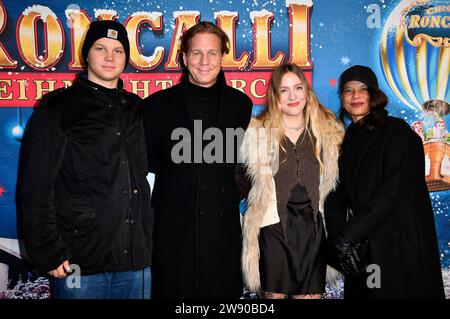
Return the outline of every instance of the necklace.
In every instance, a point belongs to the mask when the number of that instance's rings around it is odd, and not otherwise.
[[[286,128],[297,132],[301,130],[302,128],[303,130],[303,126],[293,127],[289,127],[291,126],[284,125],[284,128]]]

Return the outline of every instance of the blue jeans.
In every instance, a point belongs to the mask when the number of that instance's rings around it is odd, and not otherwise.
[[[91,275],[84,275],[76,277],[70,276],[63,278],[52,278],[51,282],[52,294],[52,298],[59,299],[151,299],[151,269],[148,267],[138,271],[112,272],[108,272]]]

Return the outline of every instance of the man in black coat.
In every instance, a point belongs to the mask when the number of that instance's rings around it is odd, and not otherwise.
[[[150,189],[146,179],[147,169],[145,138],[139,96],[123,90],[123,82],[119,78],[129,60],[129,44],[126,30],[120,23],[113,21],[96,21],[91,23],[82,48],[83,59],[87,64],[87,72],[82,72],[71,87],[54,91],[46,95],[29,119],[22,144],[20,168],[17,191],[19,208],[22,215],[27,253],[38,269],[52,276],[52,296],[56,298],[150,298],[150,273],[152,237],[152,217],[150,207]],[[73,275],[67,276],[71,271],[76,271]]]
[[[152,200],[155,210],[153,271],[153,298],[239,298],[243,292],[240,261],[241,247],[241,230],[239,210],[239,198],[235,180],[235,168],[238,150],[251,116],[252,102],[245,94],[228,86],[221,68],[223,57],[229,51],[229,39],[221,29],[209,22],[201,22],[184,33],[181,44],[184,64],[187,68],[180,83],[166,90],[157,92],[144,100],[144,114],[150,170],[155,173],[155,185]]]

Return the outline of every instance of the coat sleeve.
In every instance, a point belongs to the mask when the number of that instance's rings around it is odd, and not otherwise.
[[[143,112],[145,135],[147,153],[148,169],[149,172],[155,173],[156,168],[155,167],[155,148],[152,142],[152,135],[151,131],[152,126],[151,122],[152,118],[151,109],[151,102],[149,102],[149,97],[141,101],[141,105],[143,108]]]
[[[246,95],[247,100],[244,107],[245,109],[245,119],[246,121],[244,127],[247,128],[250,122],[252,116],[253,104],[252,100],[247,96]]]
[[[240,197],[240,199],[243,199],[247,197],[251,187],[251,183],[250,179],[246,173],[246,170],[243,164],[239,163],[237,163],[235,169],[235,178]]]
[[[419,139],[410,132],[410,128],[405,126],[400,126],[396,128],[396,136],[390,139],[383,156],[382,161],[383,165],[382,174],[383,181],[371,197],[367,204],[359,209],[355,217],[348,222],[342,229],[347,236],[355,242],[359,242],[365,239],[377,230],[387,219],[393,215],[397,207],[398,203],[402,201],[412,187],[418,187],[420,178],[423,178],[424,170],[424,156],[423,147]]]
[[[347,208],[345,190],[344,192],[345,187],[340,181],[335,190],[331,191],[328,195],[325,201],[324,206],[324,214],[325,218],[324,221],[327,233],[327,237],[333,236],[335,234],[343,227],[346,221],[346,212]]]
[[[65,144],[65,138],[59,126],[56,122],[54,114],[44,107],[45,102],[41,102],[42,105],[35,109],[27,124],[24,136],[22,141],[17,185],[18,203],[18,210],[22,220],[23,232],[27,255],[40,271],[46,272],[56,268],[65,260],[70,258],[68,249],[57,230],[56,221],[54,180],[58,173],[63,159]]]

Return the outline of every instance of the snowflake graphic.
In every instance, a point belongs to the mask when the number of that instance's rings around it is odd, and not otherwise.
[[[340,60],[341,64],[345,66],[348,66],[350,63],[351,62],[349,57],[345,56],[343,56]]]

